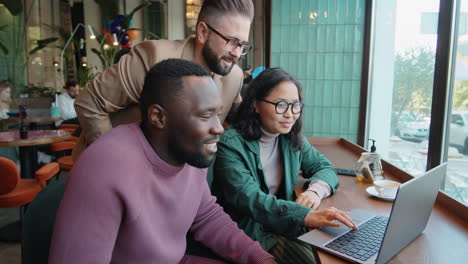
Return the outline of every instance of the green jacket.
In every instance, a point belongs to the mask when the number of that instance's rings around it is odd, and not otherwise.
[[[302,170],[303,176],[312,180],[321,180],[329,184],[334,193],[338,185],[338,179],[329,161],[313,147],[309,143],[304,136],[303,147],[300,151],[293,150],[289,140],[280,135],[279,143],[283,157],[284,177],[282,185],[284,189],[278,191],[284,194],[284,200],[269,194],[260,158],[259,141],[246,141],[234,128],[230,128],[221,136],[214,166],[214,176],[212,192],[218,198],[218,202],[223,206],[225,210],[252,239],[259,241],[265,250],[271,249],[277,242],[272,233],[290,238],[294,238],[306,232],[304,221],[305,217],[312,209],[295,203],[295,186],[298,179],[299,171]]]

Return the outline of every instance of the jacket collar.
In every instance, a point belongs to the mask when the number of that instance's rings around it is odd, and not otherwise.
[[[260,155],[260,150],[258,140],[252,140],[248,141],[245,141],[246,144],[250,151],[257,155]]]
[[[185,39],[185,43],[182,45],[183,49],[181,58],[189,61],[193,61],[194,53],[195,36],[191,36]]]

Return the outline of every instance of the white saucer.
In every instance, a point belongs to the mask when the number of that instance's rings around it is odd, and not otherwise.
[[[366,192],[371,195],[381,199],[384,200],[389,201],[393,201],[395,198],[395,196],[384,196],[378,193],[375,188],[374,186],[369,186],[371,187],[366,188]]]

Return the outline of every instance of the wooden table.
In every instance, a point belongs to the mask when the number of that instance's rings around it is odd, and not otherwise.
[[[28,131],[28,139],[20,139],[19,130],[12,130],[5,132],[0,132],[0,147],[19,147],[20,154],[21,174],[22,178],[34,178],[34,171],[38,168],[37,151],[37,146],[58,142],[70,139],[71,137],[70,133],[62,130],[32,130]]]
[[[453,200],[440,191],[434,209],[425,230],[422,234],[387,263],[409,263],[413,264],[438,263],[468,263],[468,208]],[[345,210],[364,209],[384,215],[390,214],[392,203],[380,200],[369,196],[364,190],[371,185],[362,183],[356,181],[355,177],[339,175],[340,185],[337,192],[332,196],[323,200],[319,208],[326,208],[332,206]],[[335,168],[353,169],[355,164],[361,153],[366,150],[348,141],[338,138],[309,138],[309,142],[330,160]],[[403,182],[413,177],[385,161],[382,161],[385,178]],[[321,263],[347,263],[325,252],[318,251]]]
[[[29,124],[30,130],[34,130],[37,129],[37,124],[40,123],[51,123],[53,127],[55,127],[55,123],[54,122],[64,119],[60,117],[56,118],[51,117],[51,112],[50,108],[30,108],[28,109],[27,110],[27,115],[23,122]],[[20,123],[21,121],[19,117],[10,117],[12,118],[2,119],[2,122],[6,124],[16,123]]]
[[[30,130],[36,130],[37,128],[37,123],[54,123],[57,121],[62,120],[64,119],[60,117],[56,118],[53,118],[49,116],[29,116],[28,114],[28,117],[23,119],[23,123],[29,123]],[[20,118],[6,118],[8,119],[3,119],[3,122],[8,123],[18,123],[22,122]]]

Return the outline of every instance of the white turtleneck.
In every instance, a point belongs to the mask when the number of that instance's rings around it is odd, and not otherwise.
[[[261,138],[259,140],[260,154],[260,158],[262,165],[264,173],[267,186],[269,189],[269,194],[276,194],[284,176],[283,163],[281,152],[279,145],[279,133],[271,133],[261,128],[262,134]],[[323,181],[319,180],[313,180],[309,185],[307,190],[316,192],[321,199],[328,197],[331,193],[331,189],[329,185]]]
[[[260,158],[263,168],[266,182],[269,190],[269,194],[276,194],[281,183],[282,182],[284,170],[283,169],[283,161],[281,157],[281,151],[279,147],[279,133],[270,133],[261,128],[262,134],[261,138],[259,140],[260,154]]]

